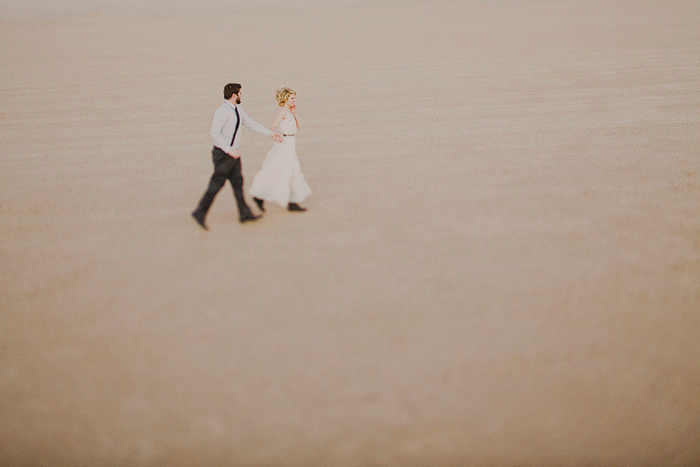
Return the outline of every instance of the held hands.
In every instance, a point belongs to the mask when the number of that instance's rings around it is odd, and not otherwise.
[[[228,153],[231,157],[235,159],[239,159],[241,156],[241,154],[239,150],[237,149],[233,149],[232,147],[232,150]]]
[[[279,143],[280,143],[283,141],[282,136],[276,133],[272,133],[274,134],[270,135],[272,139]]]

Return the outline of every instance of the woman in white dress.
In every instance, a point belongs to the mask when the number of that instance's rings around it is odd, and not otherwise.
[[[298,204],[311,195],[311,190],[302,173],[295,148],[295,137],[297,130],[301,127],[296,109],[296,92],[290,88],[284,87],[276,91],[276,101],[281,108],[272,125],[273,130],[278,127],[284,141],[274,144],[267,154],[260,171],[255,175],[249,192],[260,209],[264,211],[264,201],[274,202],[291,211],[302,212],[307,210]]]

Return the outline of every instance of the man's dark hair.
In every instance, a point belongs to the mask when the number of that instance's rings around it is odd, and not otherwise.
[[[241,85],[237,83],[229,83],[225,85],[224,90],[224,99],[229,100],[234,94],[238,94],[241,88]]]

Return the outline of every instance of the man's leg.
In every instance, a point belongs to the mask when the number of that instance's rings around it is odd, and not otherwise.
[[[207,228],[204,222],[207,213],[217,194],[223,186],[230,173],[233,159],[218,148],[214,148],[212,152],[214,167],[214,172],[211,177],[209,185],[195,210],[192,215],[203,228]]]
[[[251,211],[245,200],[243,188],[243,178],[241,168],[241,162],[240,158],[234,160],[235,164],[229,176],[229,180],[231,183],[239,212],[239,218],[241,222],[258,219],[259,216],[254,215]]]

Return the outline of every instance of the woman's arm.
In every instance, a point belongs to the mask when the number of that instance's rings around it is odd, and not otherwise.
[[[294,117],[296,122],[296,126],[299,130],[301,127],[300,120],[298,116],[296,111],[296,107],[294,106],[295,107],[290,107],[290,111]]]
[[[278,113],[273,122],[271,127],[273,130],[278,127],[280,123],[284,116],[285,111],[283,107]]]

